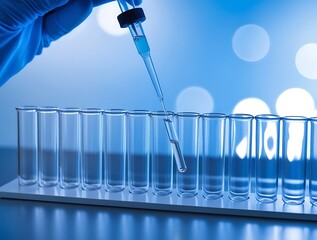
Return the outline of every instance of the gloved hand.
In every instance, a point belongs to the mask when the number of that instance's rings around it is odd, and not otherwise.
[[[11,77],[18,72],[37,55],[41,54],[43,48],[48,47],[52,41],[56,40],[62,36],[68,33],[85,20],[89,15],[94,7],[111,1],[113,0],[1,0],[0,9],[0,87]],[[134,5],[139,5],[143,0],[127,0],[128,3],[134,1]]]

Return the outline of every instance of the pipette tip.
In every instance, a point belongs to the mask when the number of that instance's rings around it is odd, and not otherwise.
[[[184,167],[178,168],[179,172],[183,173],[187,171],[187,167],[186,166]]]

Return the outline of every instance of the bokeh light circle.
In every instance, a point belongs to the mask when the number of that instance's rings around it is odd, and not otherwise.
[[[304,116],[308,117],[312,116],[316,113],[314,100],[310,93],[309,94],[306,90],[299,88],[290,88],[281,93],[278,98],[276,102],[276,111],[278,115],[283,116],[289,116],[293,115]]]
[[[256,98],[247,98],[237,103],[233,110],[233,113],[237,113],[250,114],[254,116],[261,114],[269,114],[270,112],[270,110],[268,106],[265,102],[260,99]]]
[[[232,43],[233,49],[236,55],[240,58],[245,61],[253,62],[258,61],[266,56],[269,50],[270,46],[270,39],[268,34],[265,29],[257,25],[253,24],[247,24],[237,29],[233,36]]]
[[[297,52],[295,60],[296,67],[300,74],[309,79],[312,79],[317,80],[317,44],[315,43],[310,43],[301,47]]]
[[[111,35],[117,36],[121,36],[128,33],[128,29],[126,28],[120,28],[120,26],[118,22],[117,17],[121,12],[118,5],[116,1],[115,1],[103,5],[99,7],[98,6],[97,19],[98,23],[102,30]]]
[[[214,107],[214,102],[212,97],[210,93],[205,89],[201,87],[193,86],[185,89],[178,94],[176,101],[176,111],[179,112],[185,112],[189,111],[201,113],[205,113],[212,112]]]

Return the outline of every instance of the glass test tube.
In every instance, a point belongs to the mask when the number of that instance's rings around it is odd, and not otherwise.
[[[104,154],[105,164],[104,170],[105,176],[105,187],[106,191],[111,192],[118,192],[122,191],[125,187],[126,149],[126,111],[118,109],[112,109],[110,110],[104,111],[104,120],[105,142]]]
[[[203,196],[208,199],[215,199],[219,198],[223,195],[224,181],[224,173],[225,157],[224,153],[225,147],[225,135],[226,115],[221,113],[207,113],[202,115],[203,123],[203,143],[202,166],[202,184]]]
[[[306,163],[307,139],[307,127],[308,119],[304,117],[298,116],[288,116],[282,118],[283,127],[282,152],[282,157],[281,161],[282,165],[282,197],[283,201],[287,204],[300,204],[304,202],[305,196]]]
[[[198,136],[199,120],[200,114],[192,112],[182,112],[176,114],[177,122],[177,127],[179,139],[180,146],[183,151],[184,158],[187,166],[187,171],[183,173],[177,171],[176,176],[176,182],[177,194],[181,197],[187,198],[195,196],[198,192],[198,179],[199,163],[198,140]]]
[[[315,206],[317,206],[317,117],[314,117],[310,119],[311,127],[311,134],[310,153],[310,182],[309,187],[310,187],[309,191],[310,193],[310,202]]]
[[[60,183],[61,187],[66,189],[78,187],[80,183],[80,118],[79,113],[80,109],[76,108],[63,108],[58,110],[59,118],[59,150],[60,172]]]
[[[18,128],[18,165],[19,185],[31,185],[37,183],[38,173],[38,165],[37,150],[37,118],[36,107],[30,106],[16,107],[17,112]]]
[[[39,185],[42,187],[48,187],[57,185],[59,180],[59,176],[58,145],[58,108],[54,107],[42,107],[37,109],[38,123],[38,147],[39,181]]]
[[[228,168],[228,180],[229,198],[234,201],[243,201],[249,199],[250,183],[250,171],[251,157],[252,128],[252,124],[253,116],[248,114],[230,114],[229,117],[229,145]]]
[[[158,111],[150,113],[151,121],[151,136],[152,142],[151,146],[152,174],[152,189],[154,194],[157,195],[162,196],[170,194],[172,192],[173,174],[173,158],[172,151],[169,139],[165,132],[165,126],[164,121],[166,117],[170,119],[174,117],[172,112],[168,112],[168,116],[165,115],[165,111]]]
[[[272,202],[276,201],[277,197],[278,183],[278,167],[279,151],[280,121],[280,117],[276,115],[270,114],[265,114],[261,115],[257,115],[255,118],[256,120],[256,157],[255,161],[256,191],[256,197],[258,201],[263,202]]]
[[[102,184],[102,142],[103,138],[102,125],[102,110],[97,108],[89,108],[80,110],[81,122],[81,157],[82,185],[82,189],[87,190],[96,190],[100,188]]]
[[[150,130],[149,132],[150,123],[149,112],[144,110],[136,110],[134,111],[129,111],[127,121],[128,119],[128,127],[127,131],[128,135],[127,149],[128,165],[128,179],[129,189],[130,193],[135,194],[141,194],[147,192],[149,187],[149,175],[150,139]]]

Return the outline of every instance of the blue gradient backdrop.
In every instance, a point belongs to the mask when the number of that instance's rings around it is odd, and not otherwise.
[[[246,98],[259,98],[268,105],[272,113],[275,113],[275,104],[278,97],[283,91],[293,87],[306,89],[314,98],[317,92],[317,81],[307,79],[298,72],[295,65],[295,57],[299,48],[308,43],[317,42],[317,2],[312,0],[297,1],[293,0],[247,0],[243,1],[233,0],[204,0],[194,1],[172,0],[144,0],[143,5],[147,18],[143,25],[152,49],[152,54],[165,96],[168,109],[176,111],[176,100],[181,91],[192,86],[202,87],[210,93],[214,102],[213,112],[231,113],[238,102]],[[55,105],[61,107],[68,106],[157,110],[160,106],[142,61],[138,55],[130,36],[126,35],[118,37],[107,34],[99,27],[97,19],[98,7],[83,25],[66,36],[54,43],[17,75],[0,88],[0,146],[16,146],[16,116],[15,107],[21,105]],[[232,38],[236,30],[246,24],[256,24],[265,29],[270,38],[270,48],[268,54],[261,60],[254,62],[243,61],[234,52],[232,46]]]

